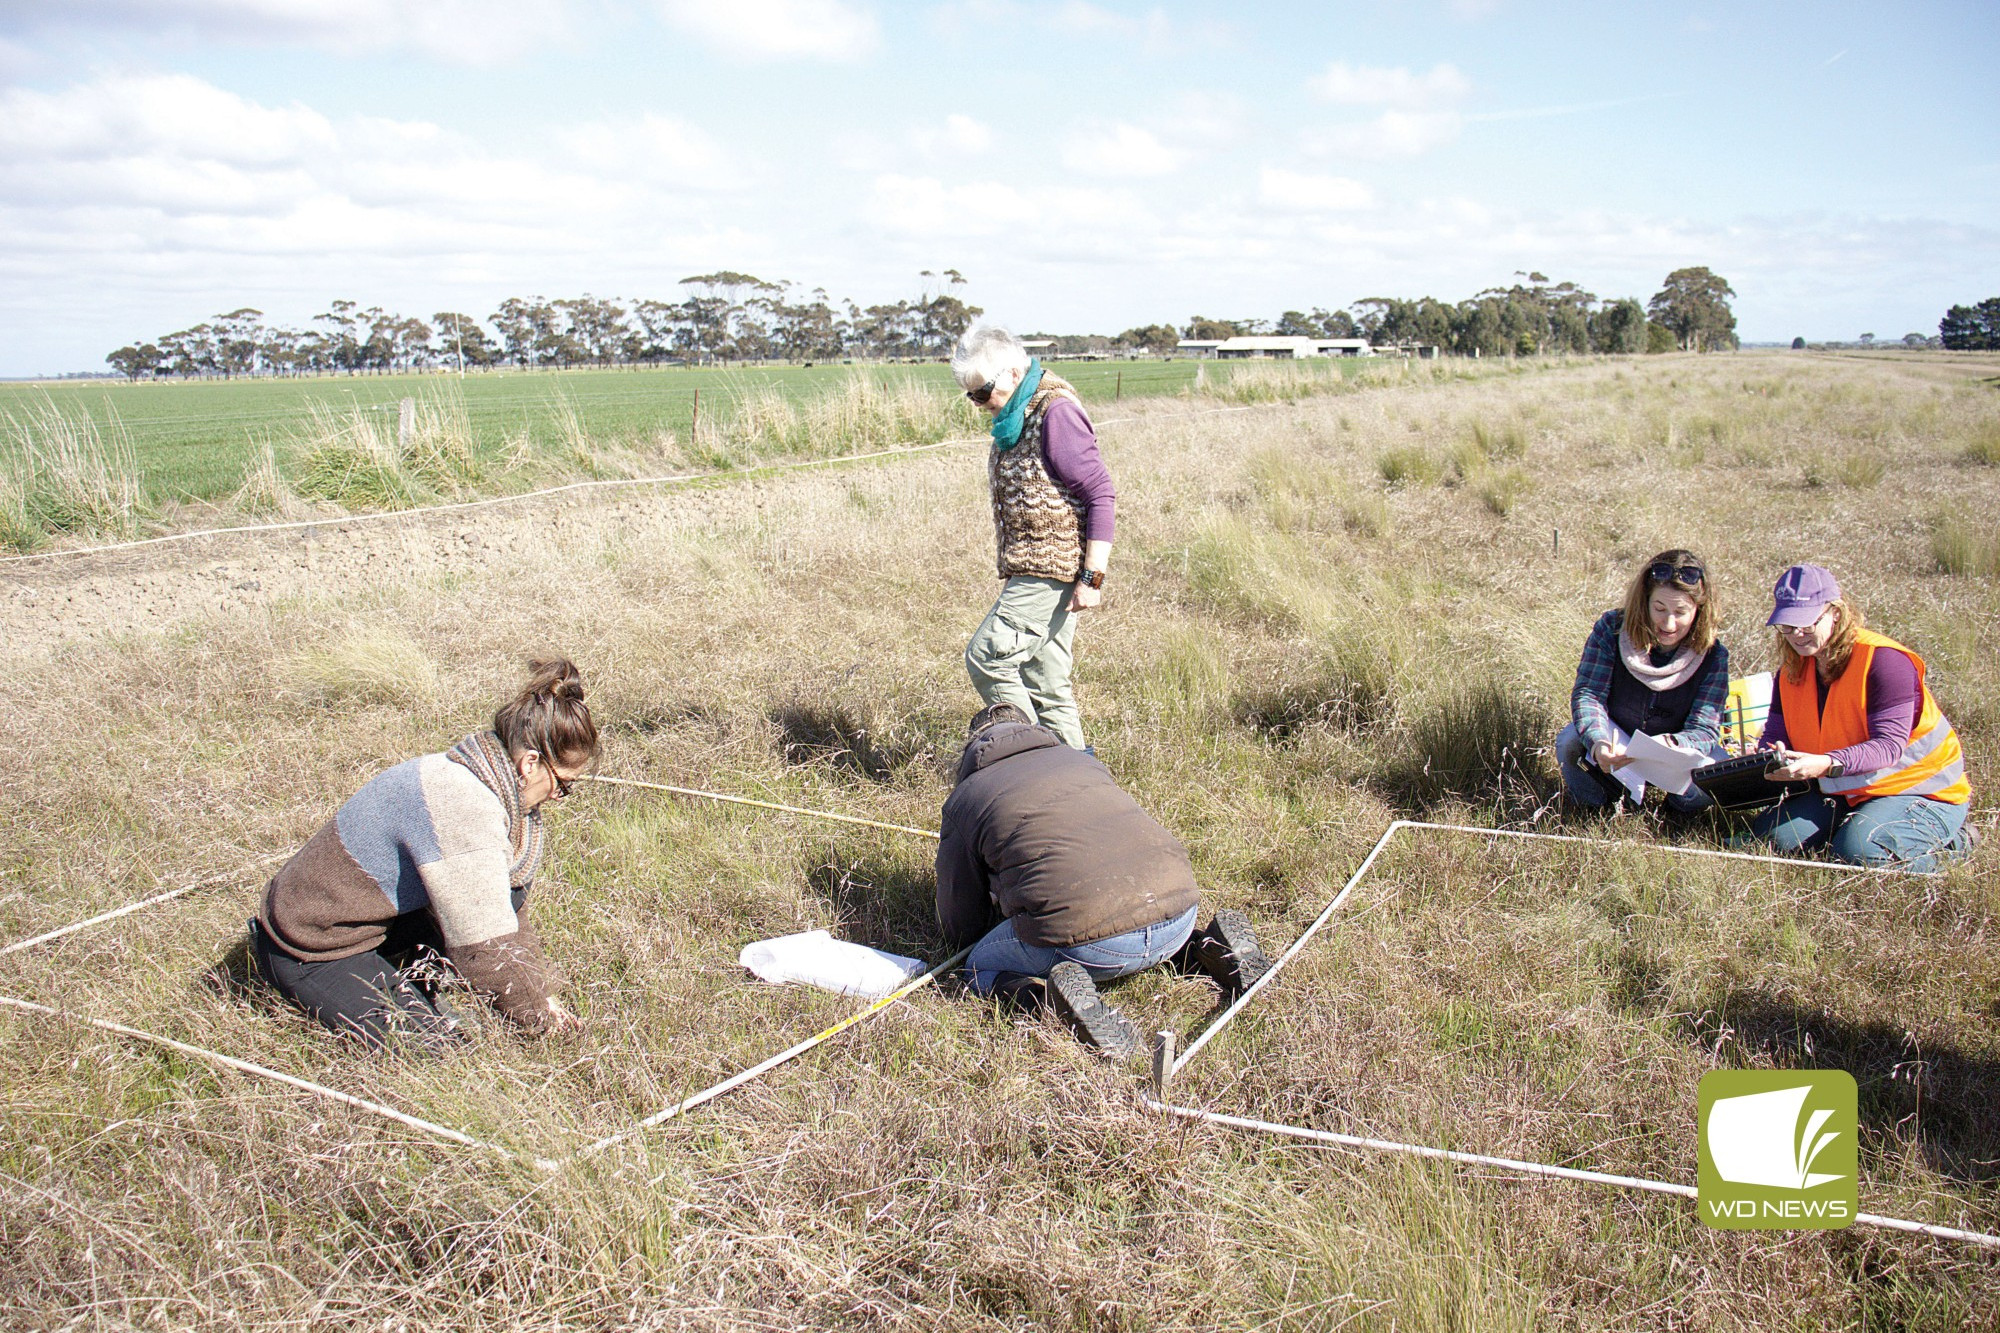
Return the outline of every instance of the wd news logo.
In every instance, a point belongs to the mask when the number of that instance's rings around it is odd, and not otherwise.
[[[1857,1092],[1854,1078],[1844,1071],[1711,1071],[1699,1081],[1699,1144],[1698,1207],[1702,1223],[1718,1229],[1837,1229],[1851,1225],[1858,1211],[1857,1152]]]

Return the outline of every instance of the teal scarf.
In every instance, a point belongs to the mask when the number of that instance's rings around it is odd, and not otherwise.
[[[1044,370],[1038,359],[1031,358],[1028,370],[1000,413],[995,418],[990,432],[997,451],[1005,451],[1017,443],[1022,436],[1027,408],[1043,377]]]

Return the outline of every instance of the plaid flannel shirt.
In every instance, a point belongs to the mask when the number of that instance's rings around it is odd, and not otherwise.
[[[1587,747],[1611,742],[1614,724],[1607,710],[1617,658],[1624,611],[1612,608],[1596,621],[1583,649],[1572,692],[1572,717],[1577,733]],[[1729,682],[1726,648],[1719,642],[1713,644],[1698,671],[1697,690],[1682,730],[1659,739],[1675,741],[1691,749],[1705,750],[1719,742]]]

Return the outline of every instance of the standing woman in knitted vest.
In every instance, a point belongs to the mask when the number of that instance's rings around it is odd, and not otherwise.
[[[1086,748],[1071,685],[1075,615],[1099,605],[1114,537],[1116,491],[1098,451],[1094,430],[1073,387],[1041,366],[1009,331],[983,325],[965,333],[951,358],[953,372],[971,400],[994,416],[988,471],[1002,591],[966,648],[965,663],[973,685],[987,705],[1010,703],[1076,749]]]
[[[598,739],[575,665],[561,658],[532,664],[525,689],[496,712],[491,730],[469,734],[448,751],[407,760],[369,779],[269,882],[259,915],[250,922],[250,951],[259,975],[326,1027],[379,1049],[395,1042],[436,1049],[459,1037],[459,1024],[436,994],[437,981],[453,971],[515,1024],[535,1034],[571,1026],[576,1022],[555,996],[538,937],[523,916],[543,846],[540,805],[563,796],[597,754]]]

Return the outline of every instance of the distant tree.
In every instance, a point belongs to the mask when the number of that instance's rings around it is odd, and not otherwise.
[[[118,349],[106,356],[106,361],[121,373],[134,380],[144,376],[151,377],[160,367],[163,360],[161,349],[150,341],[136,346],[129,345]]]
[[[1646,318],[1643,308],[1635,298],[1628,297],[1608,303],[1588,317],[1588,327],[1591,349],[1605,354],[1637,354],[1646,351]]]
[[[1680,349],[1700,352],[1736,347],[1735,318],[1728,302],[1735,294],[1727,282],[1704,266],[1678,269],[1668,275],[1662,288],[1648,303],[1649,318],[1671,331]]]
[[[1320,335],[1334,339],[1352,339],[1360,336],[1353,317],[1345,310],[1329,312],[1316,306],[1310,315],[1318,322]]]
[[[1243,333],[1244,329],[1235,321],[1214,319],[1196,315],[1180,330],[1183,338],[1195,340],[1225,340]]]
[[[1656,354],[1674,351],[1678,344],[1674,332],[1664,325],[1649,320],[1646,326],[1646,336],[1647,340],[1645,350],[1647,354]]]
[[[455,367],[462,361],[466,366],[483,367],[493,364],[499,357],[499,351],[481,324],[468,315],[446,311],[433,314],[438,359],[448,366]]]
[[[262,311],[245,307],[214,318],[217,369],[225,376],[248,374],[257,369],[263,331],[261,325]]]
[[[1939,340],[1944,348],[1952,350],[2000,350],[2000,296],[1981,301],[1977,306],[1955,305],[1950,307],[1939,326]]]
[[[610,301],[600,300],[586,293],[583,297],[558,300],[551,304],[566,318],[565,334],[578,359],[608,366],[619,357],[630,329],[625,324],[626,310]]]
[[[1115,341],[1124,348],[1147,350],[1160,355],[1170,354],[1176,349],[1179,339],[1179,333],[1174,327],[1161,324],[1133,327],[1120,334]]]
[[[1858,341],[1863,347],[1871,346],[1875,341],[1876,334],[1869,332],[1864,332],[1858,336]]]
[[[1304,337],[1320,337],[1320,327],[1317,319],[1295,310],[1288,310],[1281,314],[1274,327],[1274,332],[1277,336]]]
[[[1806,348],[1806,343],[1802,336],[1795,336],[1791,343],[1791,350],[1802,350]]]
[[[1930,343],[1930,337],[1920,332],[1911,332],[1905,334],[1902,339],[1905,346],[1913,349],[1925,347]]]

